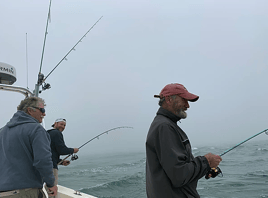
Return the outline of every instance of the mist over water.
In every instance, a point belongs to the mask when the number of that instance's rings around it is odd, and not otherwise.
[[[145,165],[146,157],[145,152],[139,152],[125,153],[123,152],[111,154],[85,155],[80,157],[77,161],[73,161],[69,167],[59,167],[59,184],[101,198],[129,198],[146,197],[145,182]],[[245,143],[227,154],[223,156],[223,160],[220,166],[223,173],[223,177],[218,177],[207,180],[203,177],[198,184],[198,192],[202,198],[263,198],[268,197],[268,191],[267,187],[268,181],[268,147],[265,140],[260,141],[253,141]],[[224,144],[218,147],[206,146],[198,148],[193,146],[193,152],[194,156],[203,155],[209,152],[219,154],[235,145]]]
[[[233,146],[238,142],[266,128],[268,105],[267,101],[268,47],[267,43],[268,23],[267,0],[253,1],[199,1],[176,1],[172,0],[160,1],[123,1],[97,0],[85,1],[60,0],[52,2],[51,13],[42,72],[46,76],[100,16],[105,16],[72,52],[46,81],[52,88],[42,92],[39,96],[46,100],[46,129],[50,129],[56,118],[63,117],[67,119],[67,126],[64,132],[65,143],[69,147],[77,147],[104,131],[120,126],[133,126],[133,130],[119,130],[101,137],[101,142],[93,141],[78,153],[79,159],[67,167],[60,167],[58,184],[99,197],[146,197],[145,186],[145,150],[139,152],[134,150],[144,149],[144,144],[149,127],[158,109],[157,100],[153,98],[168,83],[182,83],[191,92],[200,96],[199,102],[191,103],[191,108],[187,111],[188,117],[178,124],[187,134],[192,143],[194,155],[203,155],[209,152],[219,154]],[[49,1],[14,0],[1,2],[0,62],[8,63],[16,68],[17,78],[16,86],[34,89],[38,75]],[[267,147],[265,141],[266,137],[260,142],[251,141],[225,155],[220,166],[225,177],[207,180],[201,179],[198,186],[198,190],[202,198],[222,198],[267,197]],[[22,94],[1,91],[1,113],[0,128],[5,125],[16,111],[16,107],[24,97]],[[28,33],[29,69],[26,74],[25,57],[25,33]]]

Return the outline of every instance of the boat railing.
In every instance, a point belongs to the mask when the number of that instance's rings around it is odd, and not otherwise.
[[[23,87],[16,86],[3,84],[0,84],[0,90],[8,91],[17,92],[21,93],[22,94],[26,97],[34,96],[34,95],[30,90]]]

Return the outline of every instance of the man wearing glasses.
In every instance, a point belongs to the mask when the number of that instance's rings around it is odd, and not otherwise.
[[[9,197],[15,198],[24,197],[31,197],[46,198],[42,190],[44,181],[45,182],[53,196],[57,195],[57,186],[53,185],[55,180],[52,169],[53,166],[51,158],[50,138],[45,129],[40,124],[45,115],[44,102],[41,98],[35,97],[29,97],[21,101],[20,105],[17,107],[17,111],[10,120],[0,131],[0,197],[8,198]]]
[[[61,162],[60,155],[66,155],[76,153],[80,150],[77,148],[68,148],[65,144],[62,132],[63,132],[66,126],[66,119],[62,118],[57,118],[59,119],[56,119],[54,124],[51,126],[54,128],[47,131],[49,133],[51,140],[51,148],[52,154],[53,168],[53,172],[55,177],[55,181],[54,185],[57,185],[58,183],[58,163],[60,163],[62,165],[66,166],[70,164],[70,162],[69,160],[65,160]],[[57,198],[57,196],[53,196],[56,198]]]

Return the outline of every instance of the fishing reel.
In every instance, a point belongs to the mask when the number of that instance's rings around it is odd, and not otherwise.
[[[50,89],[51,87],[52,86],[48,83],[44,83],[42,86],[42,90]]]
[[[74,154],[72,154],[71,161],[77,160],[78,158],[78,156]]]
[[[211,168],[206,174],[205,178],[208,179],[212,177],[213,178],[214,178],[220,174],[222,175],[219,177],[223,177],[223,175],[221,170],[218,166],[217,168]]]
[[[43,93],[41,92],[44,91],[51,88],[51,85],[49,83],[45,83],[44,81],[45,79],[44,74],[40,73],[38,75],[38,85],[41,86],[42,86],[42,91],[40,89],[39,93]]]

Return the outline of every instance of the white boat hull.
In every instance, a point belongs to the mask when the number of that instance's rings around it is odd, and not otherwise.
[[[74,190],[60,185],[58,185],[58,192],[59,198],[79,198],[77,197],[82,198],[97,198],[97,197],[90,195],[77,191]],[[48,198],[47,192],[46,191],[44,187],[43,190],[45,193],[47,197]]]

